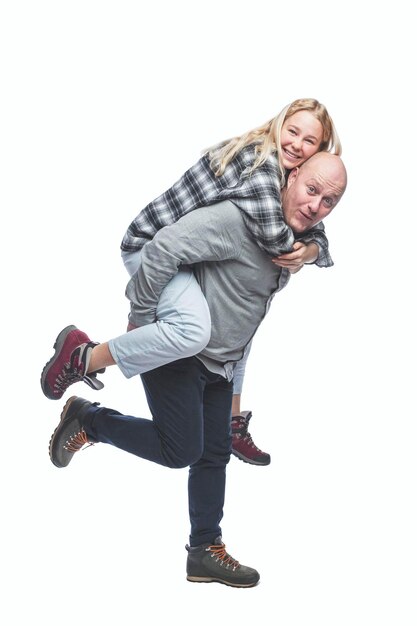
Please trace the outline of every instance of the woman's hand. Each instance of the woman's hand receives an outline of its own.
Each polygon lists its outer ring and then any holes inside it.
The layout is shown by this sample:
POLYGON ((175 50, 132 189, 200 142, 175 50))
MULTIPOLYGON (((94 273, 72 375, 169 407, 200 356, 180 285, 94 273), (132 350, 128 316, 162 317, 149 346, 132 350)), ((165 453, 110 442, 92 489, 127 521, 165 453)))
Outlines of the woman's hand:
POLYGON ((309 263, 314 262, 317 258, 319 250, 317 245, 313 242, 306 244, 300 241, 294 243, 293 250, 291 253, 284 254, 273 258, 272 262, 277 265, 288 270, 293 274, 299 271, 305 263, 309 263))

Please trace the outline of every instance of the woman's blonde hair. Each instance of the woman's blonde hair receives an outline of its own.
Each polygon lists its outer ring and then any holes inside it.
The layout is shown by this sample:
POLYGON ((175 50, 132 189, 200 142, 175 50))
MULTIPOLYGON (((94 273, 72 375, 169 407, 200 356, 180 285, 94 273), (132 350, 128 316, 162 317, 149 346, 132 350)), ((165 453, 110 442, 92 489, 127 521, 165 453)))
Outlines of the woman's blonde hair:
POLYGON ((282 164, 281 137, 281 132, 284 121, 299 111, 309 111, 321 123, 323 130, 323 138, 318 151, 328 151, 340 156, 342 151, 341 144, 333 122, 325 106, 314 99, 307 98, 295 100, 284 108, 278 115, 261 126, 249 131, 243 135, 221 142, 206 151, 210 159, 210 165, 216 176, 221 176, 224 172, 226 167, 243 148, 251 144, 256 144, 256 158, 250 170, 251 172, 263 164, 272 153, 276 153, 278 157, 278 163, 279 177, 281 186, 285 185, 285 169, 282 164))

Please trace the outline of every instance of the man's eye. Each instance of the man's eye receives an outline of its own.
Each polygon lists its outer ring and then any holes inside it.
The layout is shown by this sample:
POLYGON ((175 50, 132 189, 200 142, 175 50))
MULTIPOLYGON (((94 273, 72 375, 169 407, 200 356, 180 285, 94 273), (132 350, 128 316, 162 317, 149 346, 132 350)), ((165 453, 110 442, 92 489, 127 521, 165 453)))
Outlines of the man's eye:
POLYGON ((309 193, 314 193, 315 191, 315 187, 311 185, 307 186, 307 188, 309 193))
POLYGON ((332 207, 333 205, 333 200, 330 198, 326 198, 325 197, 324 202, 328 208, 332 207))

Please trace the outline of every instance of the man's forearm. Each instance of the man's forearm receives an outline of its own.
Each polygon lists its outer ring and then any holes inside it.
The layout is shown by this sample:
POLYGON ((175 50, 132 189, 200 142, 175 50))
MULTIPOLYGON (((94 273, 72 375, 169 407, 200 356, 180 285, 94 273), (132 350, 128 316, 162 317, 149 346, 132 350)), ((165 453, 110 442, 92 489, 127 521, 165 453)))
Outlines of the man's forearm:
POLYGON ((163 289, 176 274, 181 265, 189 265, 203 261, 218 261, 234 258, 240 254, 240 237, 234 238, 237 209, 227 210, 229 203, 225 203, 197 210, 185 216, 173 225, 160 230, 153 240, 144 246, 141 256, 141 265, 127 285, 126 294, 131 303, 129 322, 137 327, 155 322, 157 305, 163 289))
POLYGON ((132 277, 126 286, 126 295, 130 301, 131 309, 129 316, 129 323, 135 326, 142 326, 156 321, 156 310, 158 301, 163 289, 176 274, 181 263, 181 259, 169 253, 169 237, 161 237, 161 243, 158 236, 143 247, 141 255, 141 263, 138 270, 132 277))

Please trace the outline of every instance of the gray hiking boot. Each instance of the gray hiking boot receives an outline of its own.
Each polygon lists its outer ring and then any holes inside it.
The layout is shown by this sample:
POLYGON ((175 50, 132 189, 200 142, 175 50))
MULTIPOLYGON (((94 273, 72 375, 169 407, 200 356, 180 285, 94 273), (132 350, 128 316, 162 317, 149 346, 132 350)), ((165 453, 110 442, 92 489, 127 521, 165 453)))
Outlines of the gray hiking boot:
POLYGON ((187 580, 193 582, 217 582, 236 587, 252 587, 256 585, 260 578, 259 574, 255 569, 242 565, 227 553, 225 545, 222 542, 221 537, 218 537, 213 544, 205 544, 195 547, 185 546, 188 552, 187 563, 187 580))
POLYGON ((73 455, 85 445, 94 445, 89 441, 83 426, 83 419, 91 406, 97 406, 98 403, 92 403, 82 398, 73 396, 68 399, 61 414, 61 419, 59 424, 52 435, 49 445, 49 453, 52 463, 59 468, 66 467, 72 459, 73 455))

